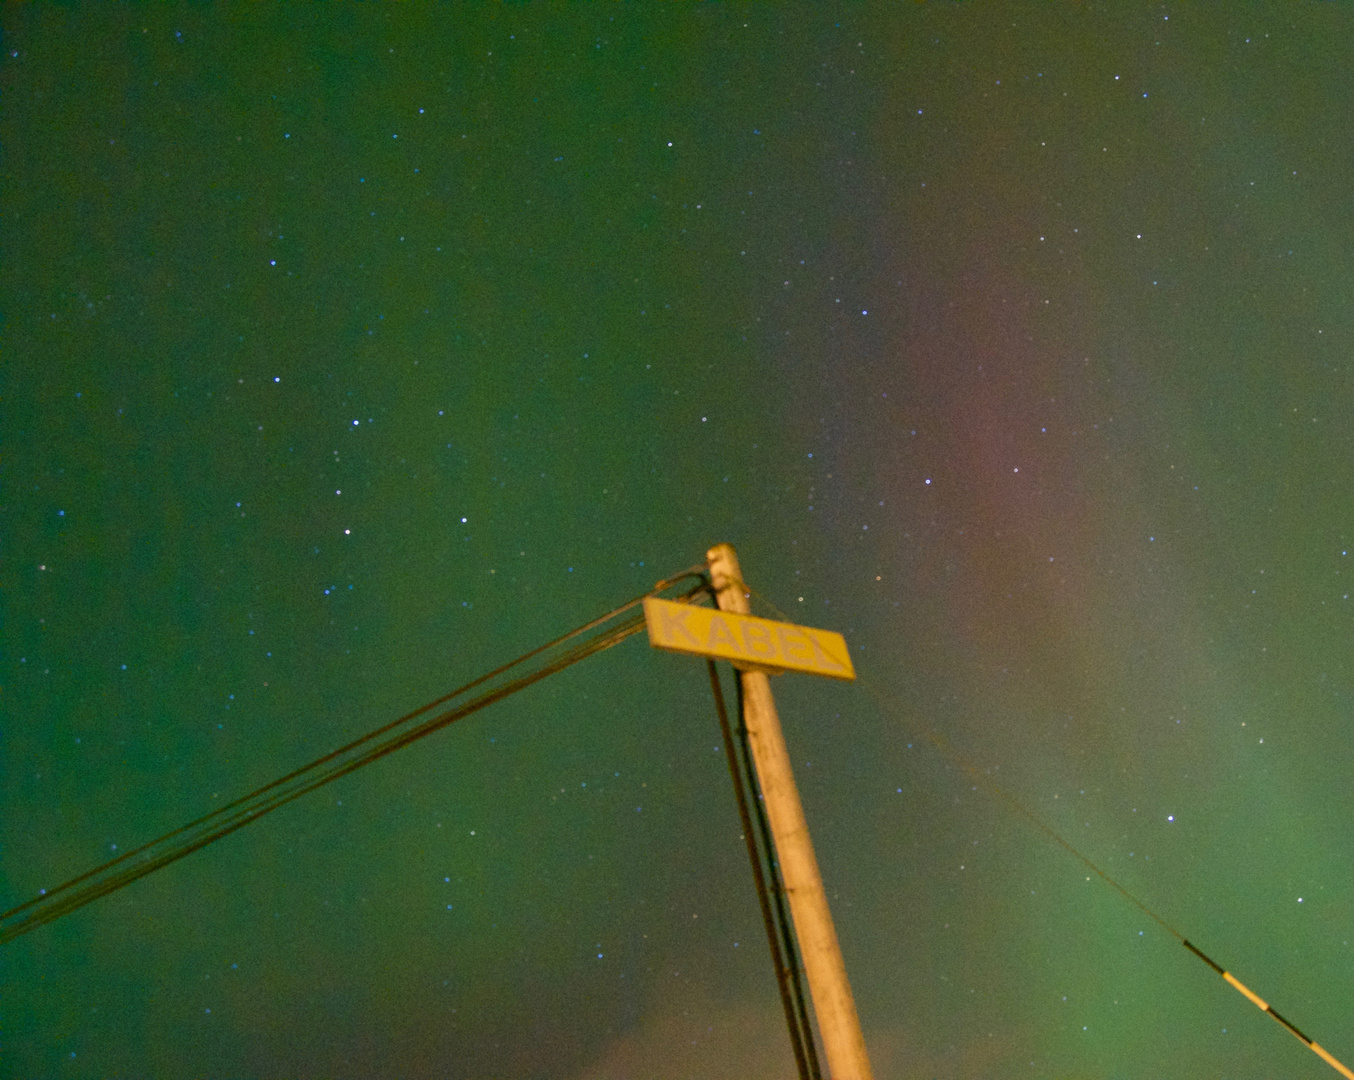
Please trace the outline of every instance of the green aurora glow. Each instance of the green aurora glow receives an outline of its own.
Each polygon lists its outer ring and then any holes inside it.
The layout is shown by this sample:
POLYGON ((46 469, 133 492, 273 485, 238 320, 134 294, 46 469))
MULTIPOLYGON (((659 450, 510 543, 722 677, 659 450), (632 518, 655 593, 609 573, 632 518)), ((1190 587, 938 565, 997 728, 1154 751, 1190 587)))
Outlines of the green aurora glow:
MULTIPOLYGON (((10 5, 3 11, 0 674, 4 908, 183 823, 631 597, 728 539, 754 585, 800 621, 845 632, 861 679, 851 686, 786 675, 776 690, 877 1077, 1333 1076, 1330 1070, 1055 845, 1015 818, 918 737, 933 727, 1338 1058, 1354 1060, 1351 672, 1354 452, 1350 246, 1354 20, 1342 5, 188 7, 10 5)), ((793 1070, 702 665, 631 640, 2 950, 0 1072, 10 1076, 786 1077, 793 1070)))

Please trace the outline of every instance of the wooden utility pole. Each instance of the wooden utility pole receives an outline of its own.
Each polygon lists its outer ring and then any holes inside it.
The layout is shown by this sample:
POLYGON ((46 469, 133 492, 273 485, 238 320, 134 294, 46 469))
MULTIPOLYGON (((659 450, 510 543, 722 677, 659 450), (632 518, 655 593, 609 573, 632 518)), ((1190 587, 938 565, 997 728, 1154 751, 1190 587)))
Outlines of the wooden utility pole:
MULTIPOLYGON (((835 930, 766 672, 759 670, 740 670, 746 726, 774 842, 776 857, 790 908, 831 1080, 871 1080, 873 1076, 835 930)), ((735 550, 729 543, 709 549, 707 559, 719 609, 749 616, 750 605, 735 550)))

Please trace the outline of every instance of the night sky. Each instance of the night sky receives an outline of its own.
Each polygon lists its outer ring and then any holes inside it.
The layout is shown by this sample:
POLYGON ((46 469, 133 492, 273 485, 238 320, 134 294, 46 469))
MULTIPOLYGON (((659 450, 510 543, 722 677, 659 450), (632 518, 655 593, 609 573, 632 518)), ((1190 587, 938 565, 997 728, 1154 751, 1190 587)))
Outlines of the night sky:
MULTIPOLYGON (((1334 1077, 1320 1060, 927 740, 933 731, 1345 1063, 1354 1062, 1354 666, 1348 660, 1354 623, 1354 16, 1343 4, 1209 5, 5 7, 0 71, 0 779, 0 904, 7 908, 244 793, 628 599, 729 540, 754 588, 795 620, 845 633, 860 677, 853 685, 788 674, 773 683, 877 1077, 1334 1077)), ((170 867, 0 949, 0 1075, 19 1077, 788 1077, 794 1071, 703 664, 651 650, 640 636, 350 776, 170 867)))

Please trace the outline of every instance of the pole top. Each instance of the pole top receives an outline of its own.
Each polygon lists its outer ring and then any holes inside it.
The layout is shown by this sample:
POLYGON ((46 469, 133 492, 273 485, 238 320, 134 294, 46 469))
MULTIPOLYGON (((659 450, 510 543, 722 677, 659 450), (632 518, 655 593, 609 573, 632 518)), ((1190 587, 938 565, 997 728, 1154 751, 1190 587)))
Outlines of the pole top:
POLYGON ((743 579, 735 548, 731 544, 721 543, 707 550, 707 560, 718 607, 723 610, 746 615, 751 613, 748 589, 743 579))

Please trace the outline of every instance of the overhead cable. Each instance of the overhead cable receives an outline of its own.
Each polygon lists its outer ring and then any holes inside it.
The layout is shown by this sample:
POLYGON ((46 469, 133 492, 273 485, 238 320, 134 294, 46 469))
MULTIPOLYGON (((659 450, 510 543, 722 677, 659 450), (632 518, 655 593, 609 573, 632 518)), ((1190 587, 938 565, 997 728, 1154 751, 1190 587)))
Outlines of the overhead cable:
POLYGON ((634 611, 646 597, 670 590, 685 580, 703 575, 704 566, 695 567, 660 582, 651 591, 481 676, 451 692, 198 819, 48 890, 0 915, 0 945, 121 888, 261 818, 272 810, 377 760, 593 654, 612 646, 644 628, 643 612, 634 611), (479 688, 480 693, 442 712, 433 711, 479 688), (508 677, 530 661, 535 663, 508 677))

